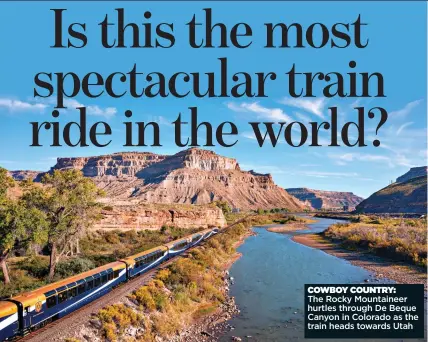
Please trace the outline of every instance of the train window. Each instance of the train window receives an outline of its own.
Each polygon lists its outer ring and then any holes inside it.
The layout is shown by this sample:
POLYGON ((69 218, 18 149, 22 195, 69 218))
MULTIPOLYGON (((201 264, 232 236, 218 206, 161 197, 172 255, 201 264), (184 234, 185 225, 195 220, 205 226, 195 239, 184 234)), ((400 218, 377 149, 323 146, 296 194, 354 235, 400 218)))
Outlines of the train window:
POLYGON ((103 275, 102 278, 102 284, 105 284, 107 281, 107 275, 103 275))
POLYGON ((79 285, 77 289, 78 293, 78 295, 79 295, 85 292, 85 283, 83 283, 79 285))
POLYGON ((120 270, 115 270, 113 274, 114 274, 114 278, 118 278, 120 273, 120 270))
POLYGON ((87 290, 89 290, 93 289, 94 285, 94 281, 92 280, 88 281, 87 282, 87 290))
POLYGON ((99 277, 95 279, 94 282, 94 287, 98 287, 99 286, 101 282, 101 278, 99 277))
POLYGON ((177 250, 182 249, 187 245, 187 241, 184 241, 180 242, 173 246, 173 249, 177 250))
POLYGON ((113 272, 112 272, 108 274, 108 279, 109 281, 113 279, 113 272))
POLYGON ((50 308, 56 305, 56 296, 54 296, 56 295, 52 296, 46 299, 46 304, 47 308, 50 308))
POLYGON ((68 298, 72 298, 76 296, 77 296, 77 287, 73 287, 75 288, 70 289, 66 292, 68 292, 68 298))
POLYGON ((67 298, 67 291, 64 291, 58 294, 58 303, 60 303, 64 302, 67 298))

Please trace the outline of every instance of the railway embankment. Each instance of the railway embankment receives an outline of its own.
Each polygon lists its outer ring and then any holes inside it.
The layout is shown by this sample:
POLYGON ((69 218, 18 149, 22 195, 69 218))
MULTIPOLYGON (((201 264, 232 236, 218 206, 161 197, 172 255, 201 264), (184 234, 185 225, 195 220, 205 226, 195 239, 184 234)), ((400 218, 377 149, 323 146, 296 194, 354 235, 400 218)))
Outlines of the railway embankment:
POLYGON ((239 257, 236 248, 252 233, 251 226, 268 221, 265 217, 252 217, 240 220, 228 229, 207 241, 201 246, 196 247, 157 272, 147 283, 122 298, 118 301, 104 307, 96 313, 84 324, 67 337, 72 341, 122 341, 128 339, 137 339, 141 341, 214 341, 224 330, 228 329, 227 320, 239 312, 233 299, 229 294, 229 287, 231 280, 228 274, 228 269, 239 257))

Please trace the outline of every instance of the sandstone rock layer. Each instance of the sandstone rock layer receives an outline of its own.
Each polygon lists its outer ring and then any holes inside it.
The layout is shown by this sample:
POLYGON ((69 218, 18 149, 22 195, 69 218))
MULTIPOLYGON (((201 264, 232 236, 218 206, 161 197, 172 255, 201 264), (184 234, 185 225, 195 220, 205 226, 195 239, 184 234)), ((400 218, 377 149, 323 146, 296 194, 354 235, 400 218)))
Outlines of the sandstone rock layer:
POLYGON ((166 203, 207 204, 217 200, 227 200, 234 208, 245 209, 270 208, 286 208, 293 211, 302 209, 307 206, 275 184, 270 174, 261 174, 251 171, 242 171, 236 159, 220 156, 211 151, 192 148, 169 156, 147 153, 129 152, 95 157, 73 158, 59 158, 52 170, 72 168, 81 170, 85 176, 91 177, 100 188, 104 189, 108 197, 114 201, 127 199, 137 201, 141 203, 166 203))

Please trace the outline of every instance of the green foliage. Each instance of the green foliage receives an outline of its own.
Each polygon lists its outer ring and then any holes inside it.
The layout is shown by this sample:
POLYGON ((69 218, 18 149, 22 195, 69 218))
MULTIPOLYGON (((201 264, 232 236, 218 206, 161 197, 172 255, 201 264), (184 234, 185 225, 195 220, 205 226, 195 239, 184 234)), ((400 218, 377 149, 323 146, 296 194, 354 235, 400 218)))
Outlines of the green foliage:
POLYGON ((25 258, 23 260, 17 263, 17 265, 19 269, 27 271, 27 274, 39 279, 43 279, 44 278, 48 275, 48 271, 49 261, 46 257, 36 256, 33 256, 25 258))
POLYGON ((17 269, 10 273, 11 282, 8 284, 0 284, 0 297, 4 298, 16 295, 20 293, 33 290, 38 288, 46 284, 44 281, 38 279, 28 275, 26 271, 21 269, 17 269))
POLYGON ((56 271, 58 278, 64 278, 88 271, 96 267, 93 261, 85 258, 71 258, 73 259, 66 260, 58 263, 56 271))
POLYGON ((87 258, 93 261, 96 267, 112 261, 152 248, 197 232, 200 229, 185 229, 165 226, 160 230, 143 230, 139 231, 133 230, 123 231, 117 230, 92 232, 83 237, 80 241, 80 246, 82 254, 87 258))
POLYGON ((14 180, 9 176, 8 175, 7 170, 1 167, 0 168, 0 204, 5 198, 6 200, 6 197, 8 189, 14 186, 14 180))
MULTIPOLYGON (((64 278, 72 276, 95 268, 95 265, 93 261, 88 259, 82 258, 74 258, 57 263, 57 278, 64 278)), ((40 256, 32 256, 28 257, 17 263, 17 266, 19 269, 27 271, 28 275, 40 279, 44 279, 48 274, 49 266, 49 262, 48 258, 40 256)))
POLYGON ((222 210, 223 214, 225 215, 232 212, 232 209, 228 202, 223 200, 219 200, 214 202, 215 205, 222 210))
POLYGON ((43 212, 36 208, 27 205, 27 203, 21 199, 13 200, 6 197, 7 190, 12 183, 8 178, 7 174, 5 174, 5 170, 0 168, 0 181, 4 182, 0 187, 0 260, 2 267, 4 282, 7 283, 10 281, 8 271, 6 264, 6 260, 13 250, 18 248, 25 249, 29 248, 34 243, 43 243, 47 237, 46 233, 47 219, 43 212))
POLYGON ((90 179, 83 177, 82 173, 77 170, 72 169, 63 171, 55 170, 52 174, 48 174, 43 177, 42 182, 46 187, 28 186, 23 196, 23 199, 28 207, 44 212, 47 222, 47 237, 49 250, 51 255, 49 277, 52 280, 54 276, 57 263, 59 262, 69 248, 71 243, 79 240, 86 228, 92 225, 99 217, 101 207, 97 202, 97 198, 103 194, 90 179))

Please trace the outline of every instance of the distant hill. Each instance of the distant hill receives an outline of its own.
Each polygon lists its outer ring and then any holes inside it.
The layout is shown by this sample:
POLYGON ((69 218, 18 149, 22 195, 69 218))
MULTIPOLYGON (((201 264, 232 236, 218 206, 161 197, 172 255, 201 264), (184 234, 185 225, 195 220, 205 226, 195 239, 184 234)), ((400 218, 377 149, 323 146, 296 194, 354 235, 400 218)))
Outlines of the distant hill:
POLYGON ((408 172, 402 176, 398 177, 396 182, 378 191, 362 202, 357 207, 355 211, 367 213, 414 213, 427 214, 427 167, 420 167, 418 168, 413 168, 408 172))
POLYGON ((14 179, 19 181, 28 179, 32 180, 36 179, 39 174, 41 173, 40 171, 22 170, 16 170, 12 171, 8 171, 9 175, 14 179))
POLYGON ((423 167, 415 167, 411 168, 408 172, 401 176, 396 179, 397 184, 398 183, 402 183, 411 179, 423 176, 427 177, 427 167, 425 166, 421 166, 423 167))
POLYGON ((356 206, 364 199, 356 195, 351 192, 343 192, 331 191, 317 190, 305 188, 287 188, 286 191, 300 200, 300 201, 308 203, 315 209, 319 210, 321 209, 325 209, 329 210, 338 209, 342 210, 344 206, 348 206, 350 210, 354 210, 356 206))
MULTIPOLYGON (((49 171, 73 168, 82 171, 84 175, 94 180, 98 187, 104 190, 111 201, 123 200, 144 203, 175 203, 206 204, 218 200, 227 200, 234 208, 246 209, 269 208, 287 208, 292 211, 307 208, 304 204, 274 183, 270 174, 262 174, 252 171, 243 171, 236 160, 218 155, 211 151, 193 148, 171 155, 161 155, 143 152, 126 152, 100 156, 75 158, 57 158, 57 164, 49 171)), ((39 174, 36 179, 40 179, 43 174, 39 174)))

